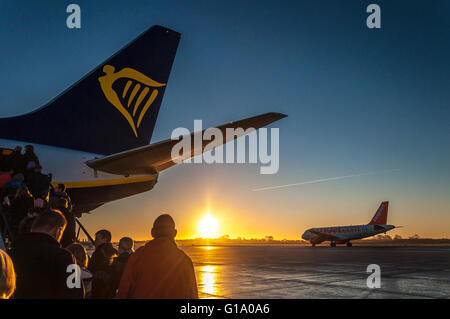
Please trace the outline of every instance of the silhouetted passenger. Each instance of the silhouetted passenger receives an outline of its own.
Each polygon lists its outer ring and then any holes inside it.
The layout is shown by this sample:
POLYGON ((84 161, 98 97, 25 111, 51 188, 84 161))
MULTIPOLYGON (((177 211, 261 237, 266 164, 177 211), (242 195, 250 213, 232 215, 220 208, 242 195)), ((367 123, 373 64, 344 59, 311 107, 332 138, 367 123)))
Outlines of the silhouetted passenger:
POLYGON ((21 155, 22 150, 22 146, 16 146, 16 147, 11 154, 7 157, 6 161, 7 165, 7 170, 13 170, 14 173, 24 173, 23 169, 24 167, 24 161, 22 153, 21 155))
POLYGON ((74 243, 66 247, 67 250, 71 252, 74 256, 78 265, 80 266, 81 270, 81 278, 84 284, 85 292, 85 298, 91 298, 92 282, 92 274, 87 270, 88 262, 88 255, 85 248, 81 244, 77 243, 74 243))
POLYGON ((128 237, 124 237, 120 239, 118 246, 118 257, 114 259, 111 267, 112 269, 112 283, 114 291, 116 292, 119 286, 120 280, 128 260, 131 255, 134 251, 134 243, 132 239, 128 237))
POLYGON ((55 189, 53 195, 50 199, 50 206, 55 209, 61 211, 65 217, 67 222, 67 225, 62 238, 61 239, 61 246, 66 247, 76 241, 76 223, 74 214, 71 212, 71 208, 70 199, 66 192, 65 193, 65 188, 63 184, 59 184, 55 189))
POLYGON ((2 203, 3 207, 8 208, 11 206, 12 201, 15 196, 17 190, 13 188, 4 187, 1 192, 2 199, 2 203))
POLYGON ((175 223, 170 215, 165 214, 158 217, 155 221, 151 232, 154 239, 138 249, 130 256, 121 279, 117 296, 119 298, 149 298, 168 299, 175 298, 179 299, 190 298, 198 298, 198 294, 194 268, 191 260, 182 250, 178 249, 174 239, 176 235, 175 223))
POLYGON ((112 236, 110 231, 103 229, 98 231, 95 234, 95 239, 94 244, 96 249, 102 245, 105 244, 111 244, 111 242, 112 236))
POLYGON ((27 164, 25 172, 26 180, 28 180, 29 176, 34 172, 37 166, 35 162, 32 161, 27 164))
POLYGON ((7 156, 4 151, 0 149, 0 172, 2 172, 8 170, 7 163, 7 156))
POLYGON ((17 173, 12 177, 11 181, 7 183, 6 187, 9 188, 15 189, 16 190, 22 186, 24 182, 24 175, 21 173, 17 173))
POLYGON ((69 196, 66 192, 66 188, 64 184, 60 183, 54 189, 54 196, 58 198, 63 198, 67 200, 67 208, 70 212, 72 209, 72 205, 71 200, 69 196))
POLYGON ((20 223, 27 215, 27 212, 33 207, 34 203, 33 199, 29 193, 26 185, 22 185, 17 191, 11 203, 10 212, 11 229, 15 237, 17 235, 20 223))
POLYGON ((12 179, 11 173, 13 172, 11 171, 7 172, 0 172, 0 189, 4 188, 12 179))
POLYGON ((33 223, 37 216, 39 216, 41 209, 36 208, 32 208, 28 210, 27 214, 20 222, 18 228, 17 236, 20 237, 20 236, 31 232, 31 227, 33 223))
POLYGON ((117 253, 115 249, 109 244, 103 244, 96 250, 97 254, 101 254, 103 259, 97 259, 95 270, 93 273, 92 282, 92 292, 91 297, 95 299, 109 299, 115 297, 115 290, 113 285, 112 264, 113 260, 117 257, 117 253))
POLYGON ((67 272, 68 266, 76 263, 75 259, 70 252, 60 247, 59 241, 64 231, 66 224, 64 216, 58 211, 48 209, 40 214, 35 220, 32 225, 30 233, 25 234, 18 238, 14 246, 11 251, 11 257, 14 263, 17 274, 17 288, 13 298, 27 298, 52 299, 57 298, 64 299, 84 297, 83 284, 79 287, 69 288, 68 283, 68 277, 74 273, 67 272))
POLYGON ((92 298, 100 298, 102 299, 114 297, 115 293, 112 283, 112 273, 111 266, 113 261, 117 256, 117 252, 111 243, 111 233, 107 230, 100 230, 95 235, 95 246, 96 248, 89 261, 88 270, 93 274, 92 285, 92 298))
POLYGON ((26 145, 25 147, 25 151, 23 157, 23 162, 24 166, 23 171, 25 171, 27 167, 30 162, 34 162, 36 166, 39 165, 39 160, 35 153, 34 152, 34 147, 31 145, 26 145))
POLYGON ((47 199, 49 192, 51 179, 49 175, 42 174, 42 168, 39 164, 34 170, 34 171, 29 174, 26 182, 29 190, 35 199, 36 198, 47 199))
POLYGON ((12 260, 7 253, 0 249, 0 299, 9 299, 13 293, 15 289, 16 285, 16 277, 12 260))

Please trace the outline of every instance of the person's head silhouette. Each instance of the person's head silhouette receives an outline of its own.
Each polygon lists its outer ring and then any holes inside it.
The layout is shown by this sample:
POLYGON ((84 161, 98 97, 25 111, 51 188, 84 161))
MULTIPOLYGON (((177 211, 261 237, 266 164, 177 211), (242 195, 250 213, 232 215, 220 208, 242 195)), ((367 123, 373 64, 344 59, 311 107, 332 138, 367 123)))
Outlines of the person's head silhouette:
POLYGON ((177 232, 175 228, 175 223, 173 219, 170 215, 166 214, 163 214, 156 218, 154 222, 153 227, 151 231, 152 236, 155 238, 167 238, 172 239, 176 236, 177 232))

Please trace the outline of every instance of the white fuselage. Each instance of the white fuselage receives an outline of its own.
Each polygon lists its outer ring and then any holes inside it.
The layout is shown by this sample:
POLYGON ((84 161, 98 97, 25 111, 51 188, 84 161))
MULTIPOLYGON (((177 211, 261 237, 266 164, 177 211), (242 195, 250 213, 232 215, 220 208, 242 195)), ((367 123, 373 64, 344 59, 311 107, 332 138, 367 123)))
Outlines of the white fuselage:
POLYGON ((74 181, 82 181, 108 179, 114 179, 122 176, 100 172, 96 172, 84 163, 89 160, 102 157, 103 155, 89 153, 68 149, 44 145, 19 141, 0 139, 0 147, 5 148, 13 149, 17 146, 33 145, 35 154, 38 156, 40 164, 43 168, 42 172, 46 174, 51 173, 53 177, 53 181, 64 183, 74 181))
POLYGON ((353 225, 351 226, 343 226, 325 227, 313 228, 306 230, 302 236, 303 239, 311 241, 313 243, 320 243, 324 241, 337 241, 348 242, 349 240, 358 239, 369 237, 382 233, 384 233, 395 228, 395 226, 391 225, 353 225), (330 238, 337 238, 334 240, 328 238, 330 238))

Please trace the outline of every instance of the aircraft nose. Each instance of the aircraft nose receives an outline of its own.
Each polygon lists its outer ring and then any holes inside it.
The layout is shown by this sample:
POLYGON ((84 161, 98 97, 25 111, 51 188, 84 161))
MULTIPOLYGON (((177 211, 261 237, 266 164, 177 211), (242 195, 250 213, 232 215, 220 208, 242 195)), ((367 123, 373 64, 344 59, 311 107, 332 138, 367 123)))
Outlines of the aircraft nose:
POLYGON ((303 233, 302 238, 302 239, 307 240, 309 240, 311 237, 311 232, 310 234, 309 230, 307 230, 303 233))

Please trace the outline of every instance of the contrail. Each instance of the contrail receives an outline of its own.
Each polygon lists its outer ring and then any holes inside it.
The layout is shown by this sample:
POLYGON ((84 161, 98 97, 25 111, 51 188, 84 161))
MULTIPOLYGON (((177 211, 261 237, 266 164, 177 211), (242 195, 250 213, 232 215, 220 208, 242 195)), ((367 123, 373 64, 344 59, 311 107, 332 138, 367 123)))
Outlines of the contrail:
POLYGON ((388 170, 373 172, 363 173, 348 175, 336 177, 326 178, 302 182, 290 184, 276 186, 253 189, 253 191, 258 191, 271 190, 289 187, 316 183, 325 182, 343 179, 362 176, 378 174, 382 173, 395 171, 399 171, 401 169, 390 169, 392 170, 388 170))

